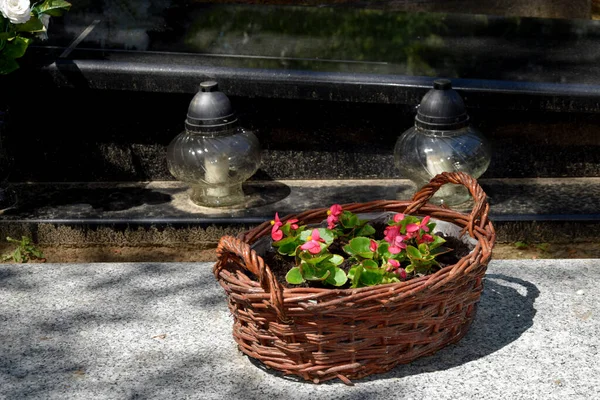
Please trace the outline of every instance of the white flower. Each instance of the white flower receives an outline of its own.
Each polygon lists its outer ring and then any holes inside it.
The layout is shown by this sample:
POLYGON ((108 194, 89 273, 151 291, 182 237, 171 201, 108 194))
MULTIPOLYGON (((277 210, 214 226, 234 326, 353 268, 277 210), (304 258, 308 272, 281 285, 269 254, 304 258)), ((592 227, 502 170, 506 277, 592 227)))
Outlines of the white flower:
POLYGON ((30 0, 0 0, 0 11, 4 17, 6 17, 11 23, 15 24, 19 24, 27 22, 31 16, 30 0))

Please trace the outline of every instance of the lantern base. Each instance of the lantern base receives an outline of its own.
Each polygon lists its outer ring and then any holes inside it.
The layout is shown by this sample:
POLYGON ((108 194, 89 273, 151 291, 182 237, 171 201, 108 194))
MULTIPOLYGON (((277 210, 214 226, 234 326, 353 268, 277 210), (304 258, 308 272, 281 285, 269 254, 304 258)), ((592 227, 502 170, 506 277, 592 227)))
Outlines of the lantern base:
POLYGON ((244 204, 246 199, 241 184, 235 184, 237 185, 213 187, 198 186, 192 186, 192 192, 190 196, 191 201, 197 205, 208 207, 229 207, 244 204))
MULTIPOLYGON (((456 211, 471 210, 473 206, 473 199, 466 187, 459 185, 448 184, 441 187, 438 190, 431 198, 429 202, 432 204, 439 206, 445 206, 450 207, 456 211)), ((428 182, 415 182, 417 189, 422 187, 428 182)))
POLYGON ((455 185, 445 185, 438 190, 432 197, 431 202, 435 203, 439 203, 439 205, 445 205, 453 207, 459 206, 466 203, 470 201, 471 199, 468 189, 463 186, 455 185))

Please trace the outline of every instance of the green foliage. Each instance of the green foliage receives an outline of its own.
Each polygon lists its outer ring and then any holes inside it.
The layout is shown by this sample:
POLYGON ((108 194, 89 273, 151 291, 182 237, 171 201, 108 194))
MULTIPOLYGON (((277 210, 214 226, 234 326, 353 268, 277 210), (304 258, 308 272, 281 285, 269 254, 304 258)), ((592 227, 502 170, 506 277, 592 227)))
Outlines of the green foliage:
POLYGON ((535 246, 541 251, 544 252, 548 252, 550 249, 550 244, 548 243, 541 243, 535 246))
POLYGON ((3 261, 12 260, 17 263, 25 263, 33 259, 44 259, 43 253, 32 243, 31 239, 25 236, 22 236, 21 240, 14 239, 10 237, 5 238, 7 241, 16 244, 17 247, 11 252, 7 254, 3 255, 3 261))
POLYGON ((13 24, 0 13, 0 75, 5 75, 14 71, 20 67, 16 60, 24 55, 28 47, 35 37, 43 37, 46 33, 47 27, 44 23, 45 16, 56 17, 60 16, 70 9, 71 4, 63 0, 44 0, 32 6, 30 18, 26 22, 18 24, 13 24))
POLYGON ((526 242, 518 241, 514 243, 514 246, 518 249, 524 249, 528 248, 529 245, 526 242))

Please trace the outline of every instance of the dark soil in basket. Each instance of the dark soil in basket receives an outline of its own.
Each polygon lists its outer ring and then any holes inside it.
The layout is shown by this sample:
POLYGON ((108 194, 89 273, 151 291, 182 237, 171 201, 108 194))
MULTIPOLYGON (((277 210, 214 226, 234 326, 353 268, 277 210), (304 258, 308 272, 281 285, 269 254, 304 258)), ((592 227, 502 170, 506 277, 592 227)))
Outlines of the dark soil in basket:
MULTIPOLYGON (((323 287, 332 288, 332 286, 324 286, 319 282, 308 282, 298 285, 289 284, 286 280, 286 274, 291 268, 295 266, 293 260, 278 253, 276 248, 272 247, 272 240, 270 236, 264 236, 256 241, 251 247, 260 255, 283 287, 289 288, 300 287, 323 287)), ((458 238, 451 236, 447 236, 441 233, 435 233, 447 241, 444 246, 454 250, 451 252, 439 255, 436 259, 442 268, 456 263, 471 251, 472 247, 458 238)), ((349 256, 342 249, 346 243, 336 241, 329 246, 330 252, 347 258, 349 256)), ((375 238, 382 238, 384 229, 388 225, 379 221, 371 221, 370 224, 376 229, 375 238)), ((340 265, 340 266, 347 274, 351 266, 347 261, 340 265)), ((340 289, 349 288, 350 284, 348 283, 340 289)))

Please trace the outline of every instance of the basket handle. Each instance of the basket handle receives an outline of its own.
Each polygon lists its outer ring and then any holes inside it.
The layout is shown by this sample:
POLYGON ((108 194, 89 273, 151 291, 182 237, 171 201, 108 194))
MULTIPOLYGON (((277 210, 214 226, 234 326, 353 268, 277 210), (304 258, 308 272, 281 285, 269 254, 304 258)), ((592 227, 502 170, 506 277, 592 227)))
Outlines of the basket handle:
POLYGON ((466 187, 474 199, 474 206, 469 216, 468 222, 465 228, 467 229, 471 237, 475 237, 474 232, 475 223, 479 220, 479 226, 483 227, 487 221, 489 210, 489 205, 487 201, 487 196, 475 178, 463 172, 444 172, 435 176, 413 196, 410 203, 405 210, 406 214, 415 213, 430 200, 434 193, 443 185, 448 183, 455 184, 460 184, 466 187))
POLYGON ((280 320, 285 323, 291 323, 284 310, 283 290, 268 266, 264 262, 263 258, 259 256, 255 251, 251 249, 249 244, 237 238, 230 236, 223 236, 220 240, 216 251, 218 259, 212 270, 218 280, 220 271, 226 266, 229 257, 235 256, 243 261, 242 266, 247 270, 256 275, 263 290, 270 295, 270 303, 274 308, 280 320))

